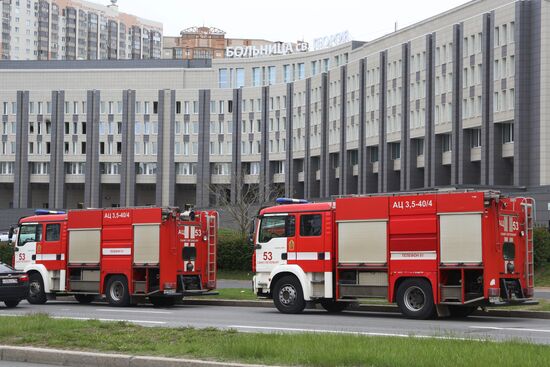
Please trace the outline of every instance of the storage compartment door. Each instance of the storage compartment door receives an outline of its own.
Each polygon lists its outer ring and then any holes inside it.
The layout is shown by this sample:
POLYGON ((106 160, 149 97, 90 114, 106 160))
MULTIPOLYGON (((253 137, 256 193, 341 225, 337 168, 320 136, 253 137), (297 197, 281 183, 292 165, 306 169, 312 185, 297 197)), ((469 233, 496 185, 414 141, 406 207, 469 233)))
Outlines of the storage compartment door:
POLYGON ((152 225, 134 225, 134 264, 159 264, 159 252, 160 232, 160 228, 158 224, 152 225))
POLYGON ((387 221, 358 221, 354 222, 338 222, 338 244, 339 248, 338 259, 338 263, 370 263, 383 264, 387 262, 387 221))
POLYGON ((481 214, 440 214, 440 237, 441 263, 482 263, 482 236, 481 223, 482 219, 481 214))
POLYGON ((89 230, 69 230, 69 264, 98 264, 100 260, 100 241, 101 233, 99 229, 93 229, 89 230))

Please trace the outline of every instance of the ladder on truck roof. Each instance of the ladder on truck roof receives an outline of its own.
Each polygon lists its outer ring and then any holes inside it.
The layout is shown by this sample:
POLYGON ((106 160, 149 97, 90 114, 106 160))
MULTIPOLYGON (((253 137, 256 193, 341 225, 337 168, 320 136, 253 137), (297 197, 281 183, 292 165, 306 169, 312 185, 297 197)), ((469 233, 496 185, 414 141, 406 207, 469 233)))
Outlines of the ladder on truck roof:
POLYGON ((208 233, 207 238, 207 254, 208 258, 207 265, 207 282, 208 288, 216 288, 216 266, 217 261, 216 257, 217 235, 217 225, 216 216, 207 214, 206 216, 207 224, 207 229, 208 233))
POLYGON ((525 266, 526 288, 534 288, 534 248, 533 244, 536 209, 535 202, 533 198, 524 198, 524 202, 521 204, 524 208, 525 228, 525 249, 526 253, 525 258, 525 266))

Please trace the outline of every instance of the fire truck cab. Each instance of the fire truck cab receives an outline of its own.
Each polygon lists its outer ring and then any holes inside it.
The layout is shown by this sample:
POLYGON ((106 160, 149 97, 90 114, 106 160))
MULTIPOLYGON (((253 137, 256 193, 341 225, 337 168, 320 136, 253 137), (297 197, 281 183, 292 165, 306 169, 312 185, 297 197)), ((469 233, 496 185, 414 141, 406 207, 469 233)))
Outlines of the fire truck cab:
POLYGON ((20 219, 15 239, 14 268, 28 273, 30 280, 29 303, 41 304, 58 295, 72 295, 81 303, 89 303, 98 296, 105 296, 111 306, 124 306, 148 300, 155 305, 170 306, 187 294, 205 292, 216 287, 216 276, 217 211, 182 212, 177 208, 127 208, 74 210, 67 213, 38 210, 36 215, 20 219))
POLYGON ((277 308, 284 313, 300 313, 308 302, 319 303, 330 312, 340 311, 361 298, 385 298, 390 302, 396 302, 403 314, 412 318, 425 319, 436 315, 461 317, 468 315, 480 306, 522 303, 534 303, 533 250, 534 201, 529 198, 506 197, 497 192, 469 191, 433 192, 423 193, 375 195, 338 198, 333 202, 308 203, 294 199, 280 199, 280 205, 262 209, 256 222, 254 238, 254 290, 257 295, 272 298, 277 308))

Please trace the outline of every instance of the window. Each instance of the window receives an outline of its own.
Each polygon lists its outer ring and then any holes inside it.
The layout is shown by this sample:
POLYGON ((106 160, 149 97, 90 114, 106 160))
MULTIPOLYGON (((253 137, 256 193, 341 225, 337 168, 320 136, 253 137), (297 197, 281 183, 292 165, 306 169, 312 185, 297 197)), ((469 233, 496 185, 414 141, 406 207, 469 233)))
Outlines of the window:
POLYGON ((220 68, 219 71, 219 81, 218 79, 219 88, 227 88, 231 87, 229 85, 228 70, 225 68, 220 68))
POLYGON ((259 67, 255 67, 252 69, 253 81, 253 86, 260 86, 261 84, 261 71, 259 67))
POLYGON ((502 124, 502 143, 504 144, 509 143, 513 143, 514 141, 514 124, 512 123, 504 123, 506 124, 502 124))
POLYGON ((260 228, 259 238, 258 239, 260 243, 265 243, 269 241, 274 238, 280 238, 293 237, 295 234, 295 216, 271 216, 269 217, 263 217, 261 221, 260 228))
POLYGON ((473 148, 481 147, 481 129, 473 129, 469 131, 471 132, 470 139, 470 147, 473 148))
POLYGON ((245 78, 244 73, 244 68, 236 68, 236 76, 235 81, 236 79, 236 83, 235 87, 237 88, 240 88, 244 86, 244 82, 245 78))
POLYGON ((320 236, 322 231, 322 217, 319 213, 314 215, 302 215, 300 218, 300 236, 307 237, 320 236))
POLYGON ((452 150, 452 146, 451 135, 449 134, 443 134, 441 138, 442 140, 442 151, 444 152, 448 152, 452 150))
POLYGON ((400 159, 400 143, 390 143, 391 157, 392 160, 400 159))
POLYGON ((18 246, 23 246, 29 242, 40 242, 42 238, 42 225, 22 225, 19 230, 18 246))
POLYGON ((46 236, 45 238, 46 242, 60 241, 60 224, 47 224, 46 227, 46 236))

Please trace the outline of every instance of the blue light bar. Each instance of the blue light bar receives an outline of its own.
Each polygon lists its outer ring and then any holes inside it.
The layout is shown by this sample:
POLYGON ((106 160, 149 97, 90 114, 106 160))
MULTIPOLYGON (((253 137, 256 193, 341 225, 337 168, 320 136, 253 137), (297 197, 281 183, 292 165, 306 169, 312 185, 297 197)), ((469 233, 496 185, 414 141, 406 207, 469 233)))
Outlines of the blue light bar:
POLYGON ((283 205, 290 204, 304 204, 309 203, 307 200, 303 199, 284 198, 283 198, 278 198, 275 200, 277 204, 283 205))
POLYGON ((62 214, 66 214, 66 212, 64 211, 56 211, 44 209, 39 209, 35 210, 35 215, 45 215, 62 214))

